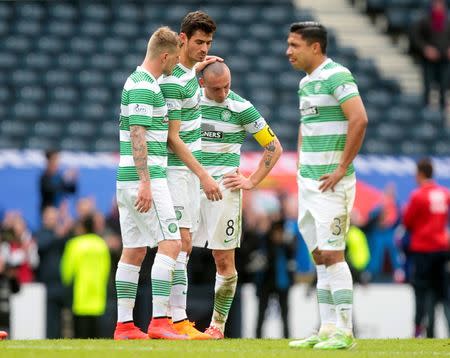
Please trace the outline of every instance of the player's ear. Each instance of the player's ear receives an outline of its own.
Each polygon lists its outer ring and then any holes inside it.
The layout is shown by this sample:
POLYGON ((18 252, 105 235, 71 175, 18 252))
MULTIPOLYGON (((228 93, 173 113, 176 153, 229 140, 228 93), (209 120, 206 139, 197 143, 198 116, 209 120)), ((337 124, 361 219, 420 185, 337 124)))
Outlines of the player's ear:
POLYGON ((182 32, 179 35, 179 37, 181 44, 182 45, 186 43, 188 39, 186 33, 182 32))
POLYGON ((204 81, 203 77, 200 77, 198 80, 201 87, 204 87, 204 81))

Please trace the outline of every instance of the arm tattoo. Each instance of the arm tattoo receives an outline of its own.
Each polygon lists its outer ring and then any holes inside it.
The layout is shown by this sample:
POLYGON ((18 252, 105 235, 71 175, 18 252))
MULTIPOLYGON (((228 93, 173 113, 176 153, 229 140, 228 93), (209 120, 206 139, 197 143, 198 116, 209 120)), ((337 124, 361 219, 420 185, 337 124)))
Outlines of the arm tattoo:
POLYGON ((275 146, 275 142, 273 141, 271 141, 265 148, 266 152, 265 155, 264 164, 266 168, 270 168, 271 164, 272 164, 273 154, 274 153, 276 148, 275 146))
POLYGON ((144 127, 140 126, 130 126, 130 133, 132 148, 132 153, 136 170, 141 181, 149 181, 150 177, 147 164, 147 160, 148 154, 147 149, 146 136, 145 138, 146 131, 144 127))

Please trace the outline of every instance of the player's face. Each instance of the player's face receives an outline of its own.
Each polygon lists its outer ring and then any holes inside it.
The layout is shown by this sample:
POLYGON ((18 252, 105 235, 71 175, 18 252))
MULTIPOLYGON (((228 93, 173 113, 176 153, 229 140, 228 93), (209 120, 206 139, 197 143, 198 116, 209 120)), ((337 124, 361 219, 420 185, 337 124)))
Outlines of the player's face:
POLYGON ((230 74, 227 70, 225 73, 219 76, 214 77, 209 75, 204 79, 203 84, 205 89, 205 93, 208 98, 213 100, 218 103, 224 102, 227 97, 229 93, 231 82, 231 78, 230 74))
POLYGON ((200 30, 196 30, 189 40, 186 36, 185 44, 189 59, 193 62, 200 62, 204 61, 207 55, 212 44, 213 33, 207 34, 200 30))
POLYGON ((312 44, 308 44, 302 37, 302 36, 296 33, 290 33, 287 41, 288 47, 286 51, 289 61, 294 68, 298 70, 304 70, 310 67, 311 60, 313 56, 313 51, 312 44))
POLYGON ((167 53, 166 61, 163 67, 163 74, 167 75, 171 74, 174 68, 179 61, 179 58, 180 50, 178 47, 177 49, 171 52, 167 53))

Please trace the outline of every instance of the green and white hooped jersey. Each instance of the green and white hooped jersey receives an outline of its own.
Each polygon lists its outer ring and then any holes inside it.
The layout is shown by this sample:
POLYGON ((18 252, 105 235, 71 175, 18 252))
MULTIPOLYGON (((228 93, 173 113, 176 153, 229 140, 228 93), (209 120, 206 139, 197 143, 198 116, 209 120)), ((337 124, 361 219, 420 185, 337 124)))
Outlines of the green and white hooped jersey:
POLYGON ((126 188, 137 187, 139 184, 139 178, 136 170, 132 153, 130 134, 130 126, 137 125, 145 127, 147 131, 146 135, 148 155, 148 166, 151 179, 166 178, 167 156, 168 114, 166 103, 157 81, 152 74, 143 68, 138 66, 136 70, 129 76, 123 88, 121 100, 120 123, 120 159, 117 177, 117 188, 126 188))
POLYGON ((230 90, 229 94, 223 103, 218 103, 206 97, 202 88, 201 93, 202 129, 202 164, 211 176, 217 178, 233 171, 240 166, 240 162, 241 146, 247 135, 247 133, 254 134, 266 127, 266 121, 249 101, 242 98, 230 90))
MULTIPOLYGON (((300 156, 300 175, 305 178, 317 180, 323 175, 333 172, 339 164, 345 145, 347 136, 348 122, 340 106, 344 102, 352 97, 359 96, 357 85, 350 71, 346 68, 328 58, 324 63, 300 81, 298 94, 300 102, 301 126, 302 142, 300 156)), ((355 170, 352 163, 346 172, 346 176, 353 174, 355 170)))
MULTIPOLYGON (((187 146, 197 160, 201 162, 201 130, 200 89, 196 75, 195 69, 189 69, 178 63, 170 76, 160 76, 159 83, 167 104, 169 112, 169 120, 181 120, 180 137, 187 146)), ((169 148, 168 161, 168 168, 181 168, 188 169, 182 161, 169 148)))

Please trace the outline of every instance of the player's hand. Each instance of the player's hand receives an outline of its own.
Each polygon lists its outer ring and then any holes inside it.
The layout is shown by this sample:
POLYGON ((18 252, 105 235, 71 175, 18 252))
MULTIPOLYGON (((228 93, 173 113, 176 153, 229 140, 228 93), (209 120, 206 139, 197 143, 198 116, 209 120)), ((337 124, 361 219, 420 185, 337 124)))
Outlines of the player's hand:
POLYGON ((200 180, 203 190, 206 195, 207 198, 212 201, 217 201, 222 200, 222 194, 220 190, 219 185, 209 174, 208 174, 201 178, 200 179, 200 180))
POLYGON ((334 193, 334 189, 336 185, 345 175, 346 170, 342 167, 338 166, 334 172, 329 174, 326 174, 319 178, 319 179, 322 183, 320 184, 319 189, 320 191, 324 192, 329 189, 331 189, 334 193))
POLYGON ((430 61, 436 61, 440 59, 440 55, 439 51, 436 47, 428 45, 424 47, 424 56, 430 61))
POLYGON ((135 207, 138 212, 143 213, 147 212, 150 210, 152 202, 152 198, 150 182, 143 182, 141 181, 139 185, 138 193, 137 198, 135 202, 135 207))
POLYGON ((253 182, 248 178, 244 176, 238 172, 234 173, 232 173, 224 175, 224 180, 223 182, 225 187, 233 191, 240 190, 238 189, 250 190, 254 188, 255 186, 253 182))
POLYGON ((206 66, 214 62, 219 61, 217 62, 222 62, 224 61, 223 58, 217 56, 209 55, 207 55, 204 61, 196 63, 194 66, 195 70, 197 74, 201 72, 206 66))

